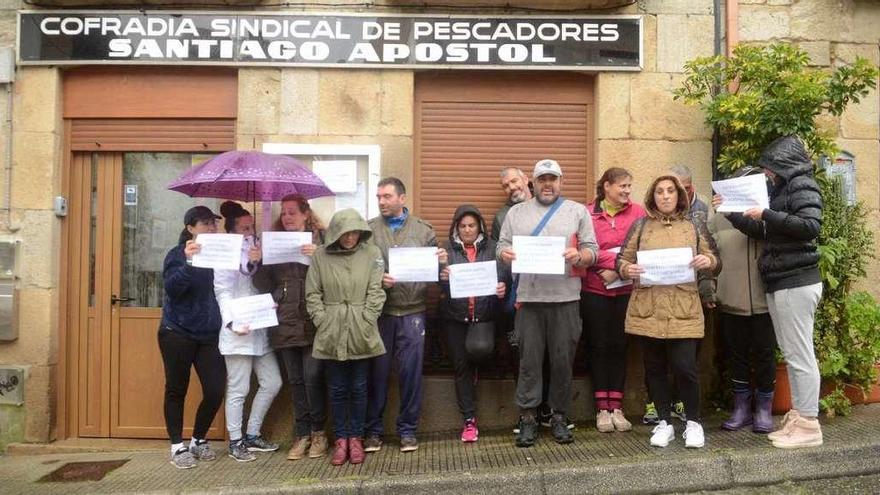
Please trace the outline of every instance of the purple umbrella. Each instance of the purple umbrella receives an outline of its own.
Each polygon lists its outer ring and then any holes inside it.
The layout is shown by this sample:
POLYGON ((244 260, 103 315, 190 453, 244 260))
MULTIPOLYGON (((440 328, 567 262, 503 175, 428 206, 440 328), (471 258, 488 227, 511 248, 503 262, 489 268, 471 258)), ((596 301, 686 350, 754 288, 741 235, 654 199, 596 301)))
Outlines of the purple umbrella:
POLYGON ((284 155, 272 154, 255 151, 228 151, 210 159, 186 172, 168 185, 168 189, 180 192, 193 197, 202 197, 249 201, 278 201, 289 194, 301 194, 307 199, 335 195, 322 180, 297 159, 284 155))

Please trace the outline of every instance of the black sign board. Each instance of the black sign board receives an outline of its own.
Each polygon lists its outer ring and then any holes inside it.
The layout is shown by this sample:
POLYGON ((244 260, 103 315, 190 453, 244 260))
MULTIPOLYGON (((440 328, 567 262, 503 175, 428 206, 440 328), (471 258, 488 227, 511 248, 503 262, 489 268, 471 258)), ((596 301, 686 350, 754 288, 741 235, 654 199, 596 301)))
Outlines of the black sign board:
POLYGON ((537 69, 640 70, 642 63, 642 16, 544 17, 487 17, 424 15, 370 15, 259 13, 132 12, 114 11, 110 12, 35 11, 19 13, 19 63, 26 65, 97 64, 148 64, 363 67, 412 68, 502 68, 537 69))

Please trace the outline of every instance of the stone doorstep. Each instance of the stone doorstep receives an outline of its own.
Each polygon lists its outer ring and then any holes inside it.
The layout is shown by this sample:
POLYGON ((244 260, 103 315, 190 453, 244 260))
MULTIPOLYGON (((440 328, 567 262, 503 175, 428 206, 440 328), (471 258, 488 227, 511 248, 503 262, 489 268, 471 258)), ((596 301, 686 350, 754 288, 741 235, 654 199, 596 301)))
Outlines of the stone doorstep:
POLYGON ((72 438, 46 443, 12 443, 7 446, 5 454, 11 456, 43 455, 50 454, 103 453, 112 452, 149 452, 168 448, 168 440, 111 439, 101 438, 72 438))

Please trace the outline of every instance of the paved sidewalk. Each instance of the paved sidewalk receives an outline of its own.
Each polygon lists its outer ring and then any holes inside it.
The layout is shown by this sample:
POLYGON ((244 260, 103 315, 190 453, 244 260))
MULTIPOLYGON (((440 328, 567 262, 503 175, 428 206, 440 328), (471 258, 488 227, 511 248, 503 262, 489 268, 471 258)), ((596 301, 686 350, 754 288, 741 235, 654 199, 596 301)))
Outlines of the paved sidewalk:
MULTIPOLYGON (((478 443, 466 445, 458 440, 457 432, 427 434, 420 437, 420 450, 409 454, 398 453, 396 442, 387 443, 381 452, 367 455, 367 461, 359 466, 331 467, 328 458, 287 462, 283 452, 259 455, 256 462, 238 463, 224 455, 217 460, 186 471, 177 470, 169 464, 167 447, 145 451, 122 451, 91 453, 37 453, 40 449, 12 448, 14 454, 0 457, 0 492, 7 494, 57 493, 62 494, 91 493, 440 493, 552 493, 621 492, 654 493, 692 491, 779 483, 789 480, 801 480, 880 473, 880 405, 856 407, 850 417, 823 420, 825 446, 817 448, 784 451, 771 447, 765 437, 748 431, 726 432, 719 430, 717 421, 707 421, 707 446, 702 449, 685 449, 679 435, 683 430, 678 422, 675 442, 664 450, 648 446, 649 428, 638 424, 632 433, 599 434, 591 425, 578 424, 573 445, 556 445, 545 428, 536 446, 527 450, 515 448, 511 431, 483 432, 478 443), (98 481, 42 482, 37 480, 69 462, 128 461, 98 481)), ((220 450, 225 446, 215 441, 214 448, 220 450)))

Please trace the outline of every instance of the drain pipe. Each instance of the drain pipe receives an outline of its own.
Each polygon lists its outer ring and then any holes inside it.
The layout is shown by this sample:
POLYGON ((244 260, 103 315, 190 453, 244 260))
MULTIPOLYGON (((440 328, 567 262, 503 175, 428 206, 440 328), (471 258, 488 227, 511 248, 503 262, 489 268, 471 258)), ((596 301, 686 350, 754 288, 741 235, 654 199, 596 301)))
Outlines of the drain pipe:
MULTIPOLYGON (((722 0, 713 0, 714 16, 714 29, 715 33, 714 46, 714 55, 722 55, 722 38, 725 39, 724 55, 728 57, 732 56, 734 47, 738 44, 738 0, 725 0, 724 5, 725 10, 723 32, 722 31, 721 8, 722 0)), ((713 180, 718 180, 722 178, 718 168, 718 158, 720 154, 720 136, 717 127, 713 130, 712 143, 712 174, 713 180)))
POLYGON ((14 98, 12 81, 6 84, 7 94, 7 111, 5 127, 7 131, 7 143, 5 156, 4 175, 5 182, 4 195, 4 207, 6 215, 6 225, 8 230, 13 231, 11 217, 12 170, 13 148, 13 104, 14 98))
POLYGON ((739 39, 738 34, 738 0, 726 0, 726 51, 728 57, 732 56, 733 50, 738 43, 739 39))
MULTIPOLYGON (((721 55, 722 39, 721 0, 713 0, 714 18, 714 56, 721 55)), ((720 175, 718 165, 718 160, 720 153, 720 136, 717 125, 714 127, 712 137, 712 149, 711 168, 712 180, 720 180, 720 175)))

